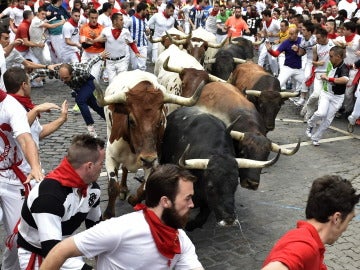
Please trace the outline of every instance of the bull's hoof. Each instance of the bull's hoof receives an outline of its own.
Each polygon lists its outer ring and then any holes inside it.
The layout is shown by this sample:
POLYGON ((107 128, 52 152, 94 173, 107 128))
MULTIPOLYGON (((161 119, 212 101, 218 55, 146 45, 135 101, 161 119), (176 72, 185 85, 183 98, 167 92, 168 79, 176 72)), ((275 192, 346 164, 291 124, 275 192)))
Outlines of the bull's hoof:
POLYGON ((134 206, 138 203, 139 203, 137 198, 133 195, 130 195, 127 199, 128 203, 133 206, 134 206))
POLYGON ((347 129, 349 133, 353 133, 354 129, 354 125, 348 124, 348 125, 347 129))
POLYGON ((127 198, 128 191, 121 191, 119 194, 119 199, 123 201, 126 200, 126 196, 127 198))
POLYGON ((106 209, 103 214, 102 217, 103 220, 109 219, 113 217, 115 217, 115 213, 107 209, 106 209))

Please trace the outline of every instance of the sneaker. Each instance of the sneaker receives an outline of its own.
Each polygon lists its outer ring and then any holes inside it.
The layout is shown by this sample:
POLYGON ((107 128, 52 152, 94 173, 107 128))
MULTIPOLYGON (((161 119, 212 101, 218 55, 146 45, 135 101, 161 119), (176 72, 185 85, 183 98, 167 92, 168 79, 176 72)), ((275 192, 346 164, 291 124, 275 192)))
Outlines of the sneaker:
POLYGON ((90 135, 95 138, 99 137, 98 136, 93 125, 88 125, 90 126, 87 126, 88 131, 89 135, 90 135))
POLYGON ((356 119, 351 115, 349 115, 348 118, 349 124, 354 125, 355 125, 356 119))
POLYGON ((75 114, 76 113, 80 112, 80 110, 77 104, 75 104, 72 110, 75 114))
POLYGON ((307 128, 305 132, 306 136, 310 138, 311 138, 312 134, 313 127, 307 126, 307 128))
POLYGON ((299 107, 303 106, 305 103, 305 99, 301 98, 296 102, 294 102, 295 105, 299 107))
POLYGON ((320 144, 318 140, 312 140, 312 144, 315 146, 319 146, 320 144))

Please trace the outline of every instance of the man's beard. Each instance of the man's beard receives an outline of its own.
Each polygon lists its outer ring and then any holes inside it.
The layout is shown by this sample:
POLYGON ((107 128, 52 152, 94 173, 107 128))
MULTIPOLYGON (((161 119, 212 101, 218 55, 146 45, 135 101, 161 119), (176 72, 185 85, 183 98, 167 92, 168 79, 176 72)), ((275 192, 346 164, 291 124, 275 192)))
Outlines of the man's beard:
POLYGON ((184 228, 188 221, 189 216, 189 212, 182 216, 179 215, 175 209, 173 205, 171 208, 165 208, 163 211, 162 216, 161 218, 166 225, 171 227, 175 229, 184 228))
POLYGON ((235 16, 236 18, 240 18, 242 16, 237 14, 235 16))

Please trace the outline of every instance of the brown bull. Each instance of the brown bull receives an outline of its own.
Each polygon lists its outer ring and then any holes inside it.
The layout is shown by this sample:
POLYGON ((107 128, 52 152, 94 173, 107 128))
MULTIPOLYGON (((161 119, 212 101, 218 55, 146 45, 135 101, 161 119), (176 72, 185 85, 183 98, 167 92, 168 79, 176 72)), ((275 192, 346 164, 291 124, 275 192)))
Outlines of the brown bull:
MULTIPOLYGON (((186 98, 166 93, 164 87, 158 84, 156 77, 152 74, 137 70, 136 71, 124 72, 116 76, 113 82, 107 89, 104 96, 100 89, 97 88, 97 95, 100 105, 106 105, 105 112, 107 124, 108 143, 106 151, 106 159, 105 164, 109 179, 109 187, 108 185, 109 198, 108 205, 104 213, 104 218, 115 217, 115 207, 116 197, 120 194, 123 199, 128 192, 127 181, 126 183, 128 171, 135 171, 140 168, 144 169, 146 179, 152 167, 157 164, 159 145, 163 136, 165 120, 164 103, 173 103, 185 106, 190 106, 194 105, 201 92, 202 84, 192 98, 186 98), (117 182, 118 172, 120 165, 122 169, 122 176, 120 184, 117 182)), ((132 206, 143 199, 144 182, 139 188, 136 196, 131 196, 127 199, 132 206)))
MULTIPOLYGON (((294 155, 298 150, 300 145, 299 141, 296 148, 292 150, 281 148, 276 144, 271 142, 265 135, 266 131, 262 118, 252 103, 246 99, 244 95, 240 93, 238 89, 231 84, 218 82, 213 82, 205 85, 196 106, 201 107, 210 113, 216 116, 222 120, 227 124, 233 123, 232 130, 239 132, 232 134, 234 141, 234 146, 237 157, 261 161, 267 160, 270 152, 277 152, 281 149, 281 153, 287 155, 294 155)), ((241 186, 250 189, 257 189, 259 185, 260 179, 261 168, 250 168, 248 169, 239 169, 239 174, 241 186)))
POLYGON ((253 103, 263 119, 266 132, 273 130, 275 127, 275 119, 284 101, 291 97, 299 96, 297 92, 281 92, 280 84, 278 79, 268 73, 261 67, 254 63, 248 62, 237 66, 233 72, 231 82, 234 85, 239 89, 252 89, 244 91, 250 101, 253 103))

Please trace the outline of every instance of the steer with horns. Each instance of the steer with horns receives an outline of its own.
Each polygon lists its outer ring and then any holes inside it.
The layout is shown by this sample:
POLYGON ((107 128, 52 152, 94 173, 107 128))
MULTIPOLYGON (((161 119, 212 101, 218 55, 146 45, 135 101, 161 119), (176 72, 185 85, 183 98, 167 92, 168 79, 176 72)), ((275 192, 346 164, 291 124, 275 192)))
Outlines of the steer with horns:
POLYGON ((273 160, 267 161, 258 161, 236 158, 233 141, 230 135, 231 125, 227 128, 222 121, 210 114, 195 107, 188 108, 183 107, 170 114, 167 118, 167 124, 164 135, 161 151, 160 163, 178 163, 190 170, 198 179, 194 184, 194 194, 193 199, 195 207, 199 207, 200 211, 193 220, 189 221, 186 227, 187 231, 203 226, 212 210, 214 212, 218 225, 223 226, 238 224, 235 211, 235 193, 238 185, 239 169, 250 168, 262 168, 271 165, 277 161, 279 154, 273 160))
MULTIPOLYGON (((170 103, 178 104, 184 106, 193 106, 196 102, 200 94, 204 83, 200 85, 191 98, 187 98, 167 93, 164 87, 158 83, 156 76, 150 73, 138 70, 119 73, 105 91, 105 95, 97 85, 96 89, 99 104, 105 107, 105 113, 107 125, 107 130, 108 142, 106 150, 106 157, 105 164, 109 180, 108 190, 109 196, 108 204, 104 213, 104 218, 109 218, 115 216, 115 204, 116 198, 119 194, 123 196, 123 200, 128 192, 127 182, 126 182, 128 171, 136 171, 140 168, 144 168, 146 179, 152 167, 157 164, 158 158, 158 152, 164 131, 166 118, 163 104, 170 103), (122 171, 122 178, 120 184, 118 182, 118 171, 121 165, 122 171)), ((139 188, 136 196, 130 196, 128 199, 129 203, 133 205, 142 200, 144 183, 139 188)))

